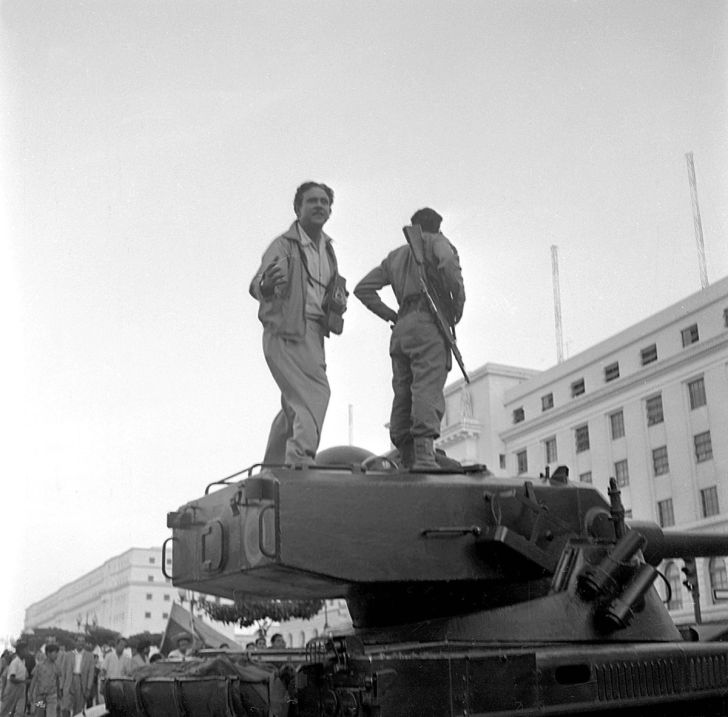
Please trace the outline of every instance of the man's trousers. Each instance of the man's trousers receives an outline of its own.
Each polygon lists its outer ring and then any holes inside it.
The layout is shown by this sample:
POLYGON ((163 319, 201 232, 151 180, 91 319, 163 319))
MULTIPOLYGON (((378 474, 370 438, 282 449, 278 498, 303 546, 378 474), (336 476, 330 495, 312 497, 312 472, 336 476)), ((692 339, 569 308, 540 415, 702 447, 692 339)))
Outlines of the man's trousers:
POLYGON ((441 420, 444 414, 445 404, 443 391, 448 372, 448 348, 428 309, 412 311, 399 318, 393 329, 390 344, 390 353, 393 374, 392 383, 394 394, 390 422, 390 436, 393 443, 398 449, 413 438, 435 438, 439 436, 441 420))
POLYGON ((0 716, 5 717, 13 715, 17 717, 24 715, 25 707, 26 683, 13 683, 9 681, 6 684, 5 690, 2 696, 2 705, 0 709, 0 716))
POLYGON ((320 442, 321 432, 330 396, 330 390, 326 372, 323 327, 316 321, 306 320, 305 340, 294 341, 277 336, 265 329, 263 336, 263 348, 266 361, 281 392, 281 409, 272 424, 264 459, 264 463, 313 463, 320 442))

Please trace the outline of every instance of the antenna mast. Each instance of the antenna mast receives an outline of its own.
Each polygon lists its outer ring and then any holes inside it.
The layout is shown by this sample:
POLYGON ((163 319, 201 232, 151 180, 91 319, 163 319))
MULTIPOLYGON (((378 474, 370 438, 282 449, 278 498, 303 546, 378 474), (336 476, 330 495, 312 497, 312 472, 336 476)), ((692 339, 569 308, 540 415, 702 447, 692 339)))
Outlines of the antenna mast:
POLYGON ((557 363, 562 363, 564 359, 561 306, 559 279, 558 256, 558 249, 557 245, 551 245, 551 252, 552 274, 553 284, 554 310, 556 337, 557 363))
POLYGON ((692 205, 694 224, 695 236, 697 248, 700 274, 701 288, 704 289, 709 285, 704 246, 702 225, 698 201, 696 180, 693 156, 693 152, 687 152, 686 157, 692 205))

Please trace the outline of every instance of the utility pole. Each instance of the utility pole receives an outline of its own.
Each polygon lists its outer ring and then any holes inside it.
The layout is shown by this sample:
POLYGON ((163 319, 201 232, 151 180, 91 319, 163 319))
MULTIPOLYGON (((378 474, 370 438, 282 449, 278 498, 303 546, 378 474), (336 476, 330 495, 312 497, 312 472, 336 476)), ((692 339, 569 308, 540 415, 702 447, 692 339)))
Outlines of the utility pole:
POLYGON ((707 274, 707 270, 702 227, 698 198, 695 172, 693 156, 693 152, 687 152, 686 157, 692 206, 694 225, 700 275, 701 287, 704 290, 709 284, 707 274))
POLYGON ((551 245, 551 252, 552 274, 554 305, 554 311, 556 335, 557 363, 562 363, 564 359, 561 307, 558 260, 558 249, 557 245, 551 245))

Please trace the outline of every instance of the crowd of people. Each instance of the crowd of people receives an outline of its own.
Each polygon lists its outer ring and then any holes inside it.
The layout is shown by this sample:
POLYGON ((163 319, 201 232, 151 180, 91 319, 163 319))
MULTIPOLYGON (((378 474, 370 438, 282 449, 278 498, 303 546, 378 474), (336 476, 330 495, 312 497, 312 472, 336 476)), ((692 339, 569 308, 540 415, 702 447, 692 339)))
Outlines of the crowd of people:
MULTIPOLYGON (((104 685, 107 680, 132 676, 136 669, 163 659, 170 661, 186 661, 200 658, 195 650, 193 637, 186 632, 176 636, 176 647, 166 655, 153 649, 150 643, 142 640, 130 647, 125 637, 118 637, 113 645, 94 645, 86 635, 78 635, 73 649, 68 650, 51 639, 34 653, 23 639, 16 641, 15 651, 5 650, 0 657, 0 717, 20 717, 27 714, 37 717, 71 717, 104 701, 104 685)), ((285 639, 279 632, 271 637, 269 648, 286 649, 285 639)), ((245 650, 259 650, 268 648, 265 636, 259 636, 255 642, 248 643, 245 650)), ((219 645, 220 650, 230 649, 228 644, 219 645)))
MULTIPOLYGON (((131 676, 135 669, 160 659, 164 656, 158 652, 151 654, 152 646, 143 640, 130 647, 124 637, 118 637, 113 645, 94 645, 87 636, 78 634, 73 650, 51 639, 33 654, 23 639, 16 641, 14 653, 6 649, 0 657, 0 716, 5 717, 17 717, 27 714, 43 717, 70 717, 103 702, 104 684, 107 679, 131 676)), ((176 659, 171 652, 167 659, 176 659)))

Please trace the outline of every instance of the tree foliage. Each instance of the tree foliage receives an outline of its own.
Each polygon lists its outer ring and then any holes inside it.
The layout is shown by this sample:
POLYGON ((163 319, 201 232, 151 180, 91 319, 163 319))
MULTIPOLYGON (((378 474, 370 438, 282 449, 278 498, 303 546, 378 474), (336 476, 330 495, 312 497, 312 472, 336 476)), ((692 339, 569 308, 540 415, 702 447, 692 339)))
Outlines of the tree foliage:
POLYGON ((86 633, 90 639, 91 643, 95 645, 104 645, 102 644, 114 645, 117 638, 121 634, 118 632, 107 628, 96 626, 88 626, 86 633))
POLYGON ((136 649, 141 642, 145 642, 151 646, 160 647, 163 635, 162 633, 151 633, 145 630, 144 632, 135 634, 128 637, 128 643, 130 647, 136 649))
POLYGON ((236 624, 243 628, 255 624, 264 635, 271 622, 282 622, 293 619, 308 619, 314 616, 322 609, 324 604, 322 600, 238 600, 233 604, 220 604, 201 599, 198 604, 210 618, 228 624, 236 624))
POLYGON ((22 632, 19 638, 26 642, 31 652, 35 652, 42 646, 50 641, 54 641, 68 650, 74 649, 76 642, 76 632, 54 627, 44 627, 22 632))
MULTIPOLYGON (((74 649, 76 644, 77 631, 71 631, 56 627, 39 627, 22 633, 20 637, 28 644, 30 650, 34 652, 49 641, 53 641, 69 650, 74 649)), ((106 644, 113 645, 119 633, 111 629, 88 625, 84 633, 93 645, 99 645, 106 644)))

